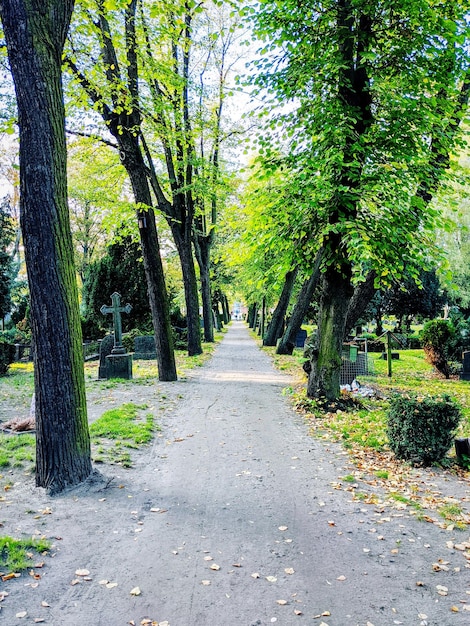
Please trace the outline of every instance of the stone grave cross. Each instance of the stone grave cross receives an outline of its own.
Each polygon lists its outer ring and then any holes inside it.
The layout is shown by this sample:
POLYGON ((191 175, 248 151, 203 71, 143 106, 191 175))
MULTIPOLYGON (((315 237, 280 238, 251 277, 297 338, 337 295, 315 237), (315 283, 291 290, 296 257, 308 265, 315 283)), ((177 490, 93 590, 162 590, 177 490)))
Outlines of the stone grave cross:
POLYGON ((114 337, 114 346, 111 353, 114 354, 125 354, 126 351, 122 344, 122 330, 121 313, 129 313, 133 307, 129 304, 122 306, 120 304, 120 293, 114 292, 111 296, 112 305, 108 306, 104 305, 100 308, 100 312, 104 315, 111 313, 113 315, 114 337))

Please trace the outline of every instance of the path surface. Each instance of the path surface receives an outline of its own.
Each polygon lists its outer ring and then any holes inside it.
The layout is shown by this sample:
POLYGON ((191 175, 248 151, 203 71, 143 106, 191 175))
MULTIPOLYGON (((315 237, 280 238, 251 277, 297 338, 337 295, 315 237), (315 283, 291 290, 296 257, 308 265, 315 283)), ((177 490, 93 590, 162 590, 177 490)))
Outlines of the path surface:
POLYGON ((412 625, 458 626, 470 623, 470 612, 465 611, 470 579, 462 552, 446 548, 446 542, 468 540, 464 533, 443 531, 434 525, 416 521, 400 510, 383 510, 352 500, 350 492, 334 489, 341 477, 351 472, 347 456, 340 448, 311 439, 304 421, 289 408, 281 392, 290 380, 274 371, 269 358, 259 350, 242 322, 233 323, 211 361, 186 382, 168 384, 168 393, 183 395, 173 411, 164 417, 162 435, 149 450, 139 454, 135 470, 122 470, 106 489, 101 483, 53 500, 28 487, 15 496, 39 514, 9 520, 7 507, 0 514, 8 534, 39 532, 54 540, 56 548, 43 569, 35 569, 41 580, 26 576, 3 584, 9 594, 0 613, 1 625, 33 624, 36 617, 56 626, 121 626, 145 623, 145 619, 172 626, 246 626, 324 624, 329 626, 412 625), (433 564, 442 559, 449 571, 433 572, 433 564), (83 567, 90 571, 88 582, 74 573, 83 567), (436 585, 448 587, 447 596, 438 595, 436 585), (140 596, 129 594, 134 587, 140 587, 140 596), (25 610, 27 617, 15 617, 25 610))

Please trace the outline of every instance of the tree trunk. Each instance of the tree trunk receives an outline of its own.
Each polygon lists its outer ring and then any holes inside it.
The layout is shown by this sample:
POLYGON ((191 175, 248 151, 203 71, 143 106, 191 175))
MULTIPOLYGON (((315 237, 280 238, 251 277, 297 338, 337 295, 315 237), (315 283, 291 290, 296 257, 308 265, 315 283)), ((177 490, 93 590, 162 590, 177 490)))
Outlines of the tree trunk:
POLYGON ((367 275, 365 280, 357 285, 355 289, 348 308, 345 330, 345 336, 347 336, 356 323, 362 316, 373 297, 376 291, 376 289, 374 285, 377 274, 375 271, 370 271, 367 275))
POLYGON ((198 288, 190 232, 185 232, 184 226, 180 228, 180 225, 171 222, 171 228, 179 256, 182 270, 186 309, 188 337, 188 355, 191 356, 197 355, 202 353, 201 335, 198 294, 198 288))
POLYGON ((214 328, 212 310, 212 302, 210 278, 210 251, 211 245, 210 240, 206 237, 196 234, 194 239, 195 245, 196 257, 200 272, 202 304, 204 331, 204 340, 207 342, 214 342, 214 328))
POLYGON ((322 256, 322 251, 319 251, 316 256, 312 273, 309 279, 304 282, 293 310, 287 327, 276 350, 276 354, 292 354, 295 346, 296 336, 304 319, 320 277, 320 267, 322 256))
POLYGON ((73 0, 56 0, 47 3, 48 10, 39 10, 39 4, 24 0, 1 0, 0 10, 17 97, 20 135, 20 216, 30 292, 32 332, 35 346, 36 442, 36 485, 57 493, 86 479, 91 472, 90 447, 87 419, 81 332, 73 248, 67 203, 65 123, 61 73, 62 51, 74 4, 73 0))
POLYGON ((121 161, 130 179, 136 204, 148 207, 139 211, 138 216, 139 232, 147 283, 149 300, 155 337, 159 377, 159 381, 176 381, 177 376, 170 317, 168 296, 166 287, 158 237, 147 174, 141 151, 136 137, 126 130, 111 123, 108 127, 119 143, 121 161))
POLYGON ((338 398, 340 391, 340 375, 342 346, 348 305, 353 293, 350 270, 346 275, 345 270, 347 266, 343 263, 341 273, 332 266, 328 267, 322 279, 322 292, 320 304, 319 323, 316 346, 313 351, 311 361, 312 367, 309 377, 307 389, 307 397, 316 398, 325 397, 328 401, 338 398))
POLYGON ((224 293, 223 298, 224 320, 227 325, 230 321, 231 317, 229 304, 227 296, 224 293))
POLYGON ((247 316, 248 325, 250 329, 254 328, 256 317, 256 311, 257 307, 256 303, 249 305, 248 315, 247 316))
POLYGON ((263 340, 263 345, 268 346, 275 346, 278 340, 282 335, 286 312, 289 304, 298 271, 298 267, 286 273, 284 285, 277 305, 263 340))

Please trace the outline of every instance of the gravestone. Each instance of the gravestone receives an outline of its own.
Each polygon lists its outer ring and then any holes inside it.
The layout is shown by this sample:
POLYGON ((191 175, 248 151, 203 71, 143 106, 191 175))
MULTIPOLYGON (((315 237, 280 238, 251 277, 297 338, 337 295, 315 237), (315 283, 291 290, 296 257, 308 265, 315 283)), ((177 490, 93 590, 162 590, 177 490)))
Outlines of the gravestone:
POLYGON ((127 353, 122 343, 122 330, 121 313, 129 313, 132 308, 130 304, 121 307, 120 301, 121 295, 115 291, 111 296, 112 306, 103 305, 99 310, 104 315, 109 314, 113 314, 114 338, 114 344, 110 354, 106 358, 106 378, 115 378, 132 379, 132 355, 127 353))
POLYGON ((460 379, 463 380, 470 380, 470 351, 466 351, 462 353, 462 371, 460 375, 460 379))
POLYGON ((114 346, 114 335, 110 334, 104 337, 100 342, 99 359, 99 364, 98 379, 107 379, 107 365, 106 358, 110 355, 112 350, 114 346))
POLYGON ((157 358, 155 339, 154 335, 135 336, 134 343, 134 359, 149 360, 157 358))
POLYGON ((301 329, 297 332, 296 339, 296 347, 304 347, 307 336, 307 331, 303 329, 301 329))

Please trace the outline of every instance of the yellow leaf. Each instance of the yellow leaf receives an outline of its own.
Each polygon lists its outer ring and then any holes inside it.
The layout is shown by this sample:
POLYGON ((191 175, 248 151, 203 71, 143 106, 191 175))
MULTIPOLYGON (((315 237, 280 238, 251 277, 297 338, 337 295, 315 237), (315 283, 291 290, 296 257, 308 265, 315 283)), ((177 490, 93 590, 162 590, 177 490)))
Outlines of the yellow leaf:
POLYGON ((220 570, 220 566, 216 564, 212 564, 210 567, 210 569, 216 571, 220 570))

